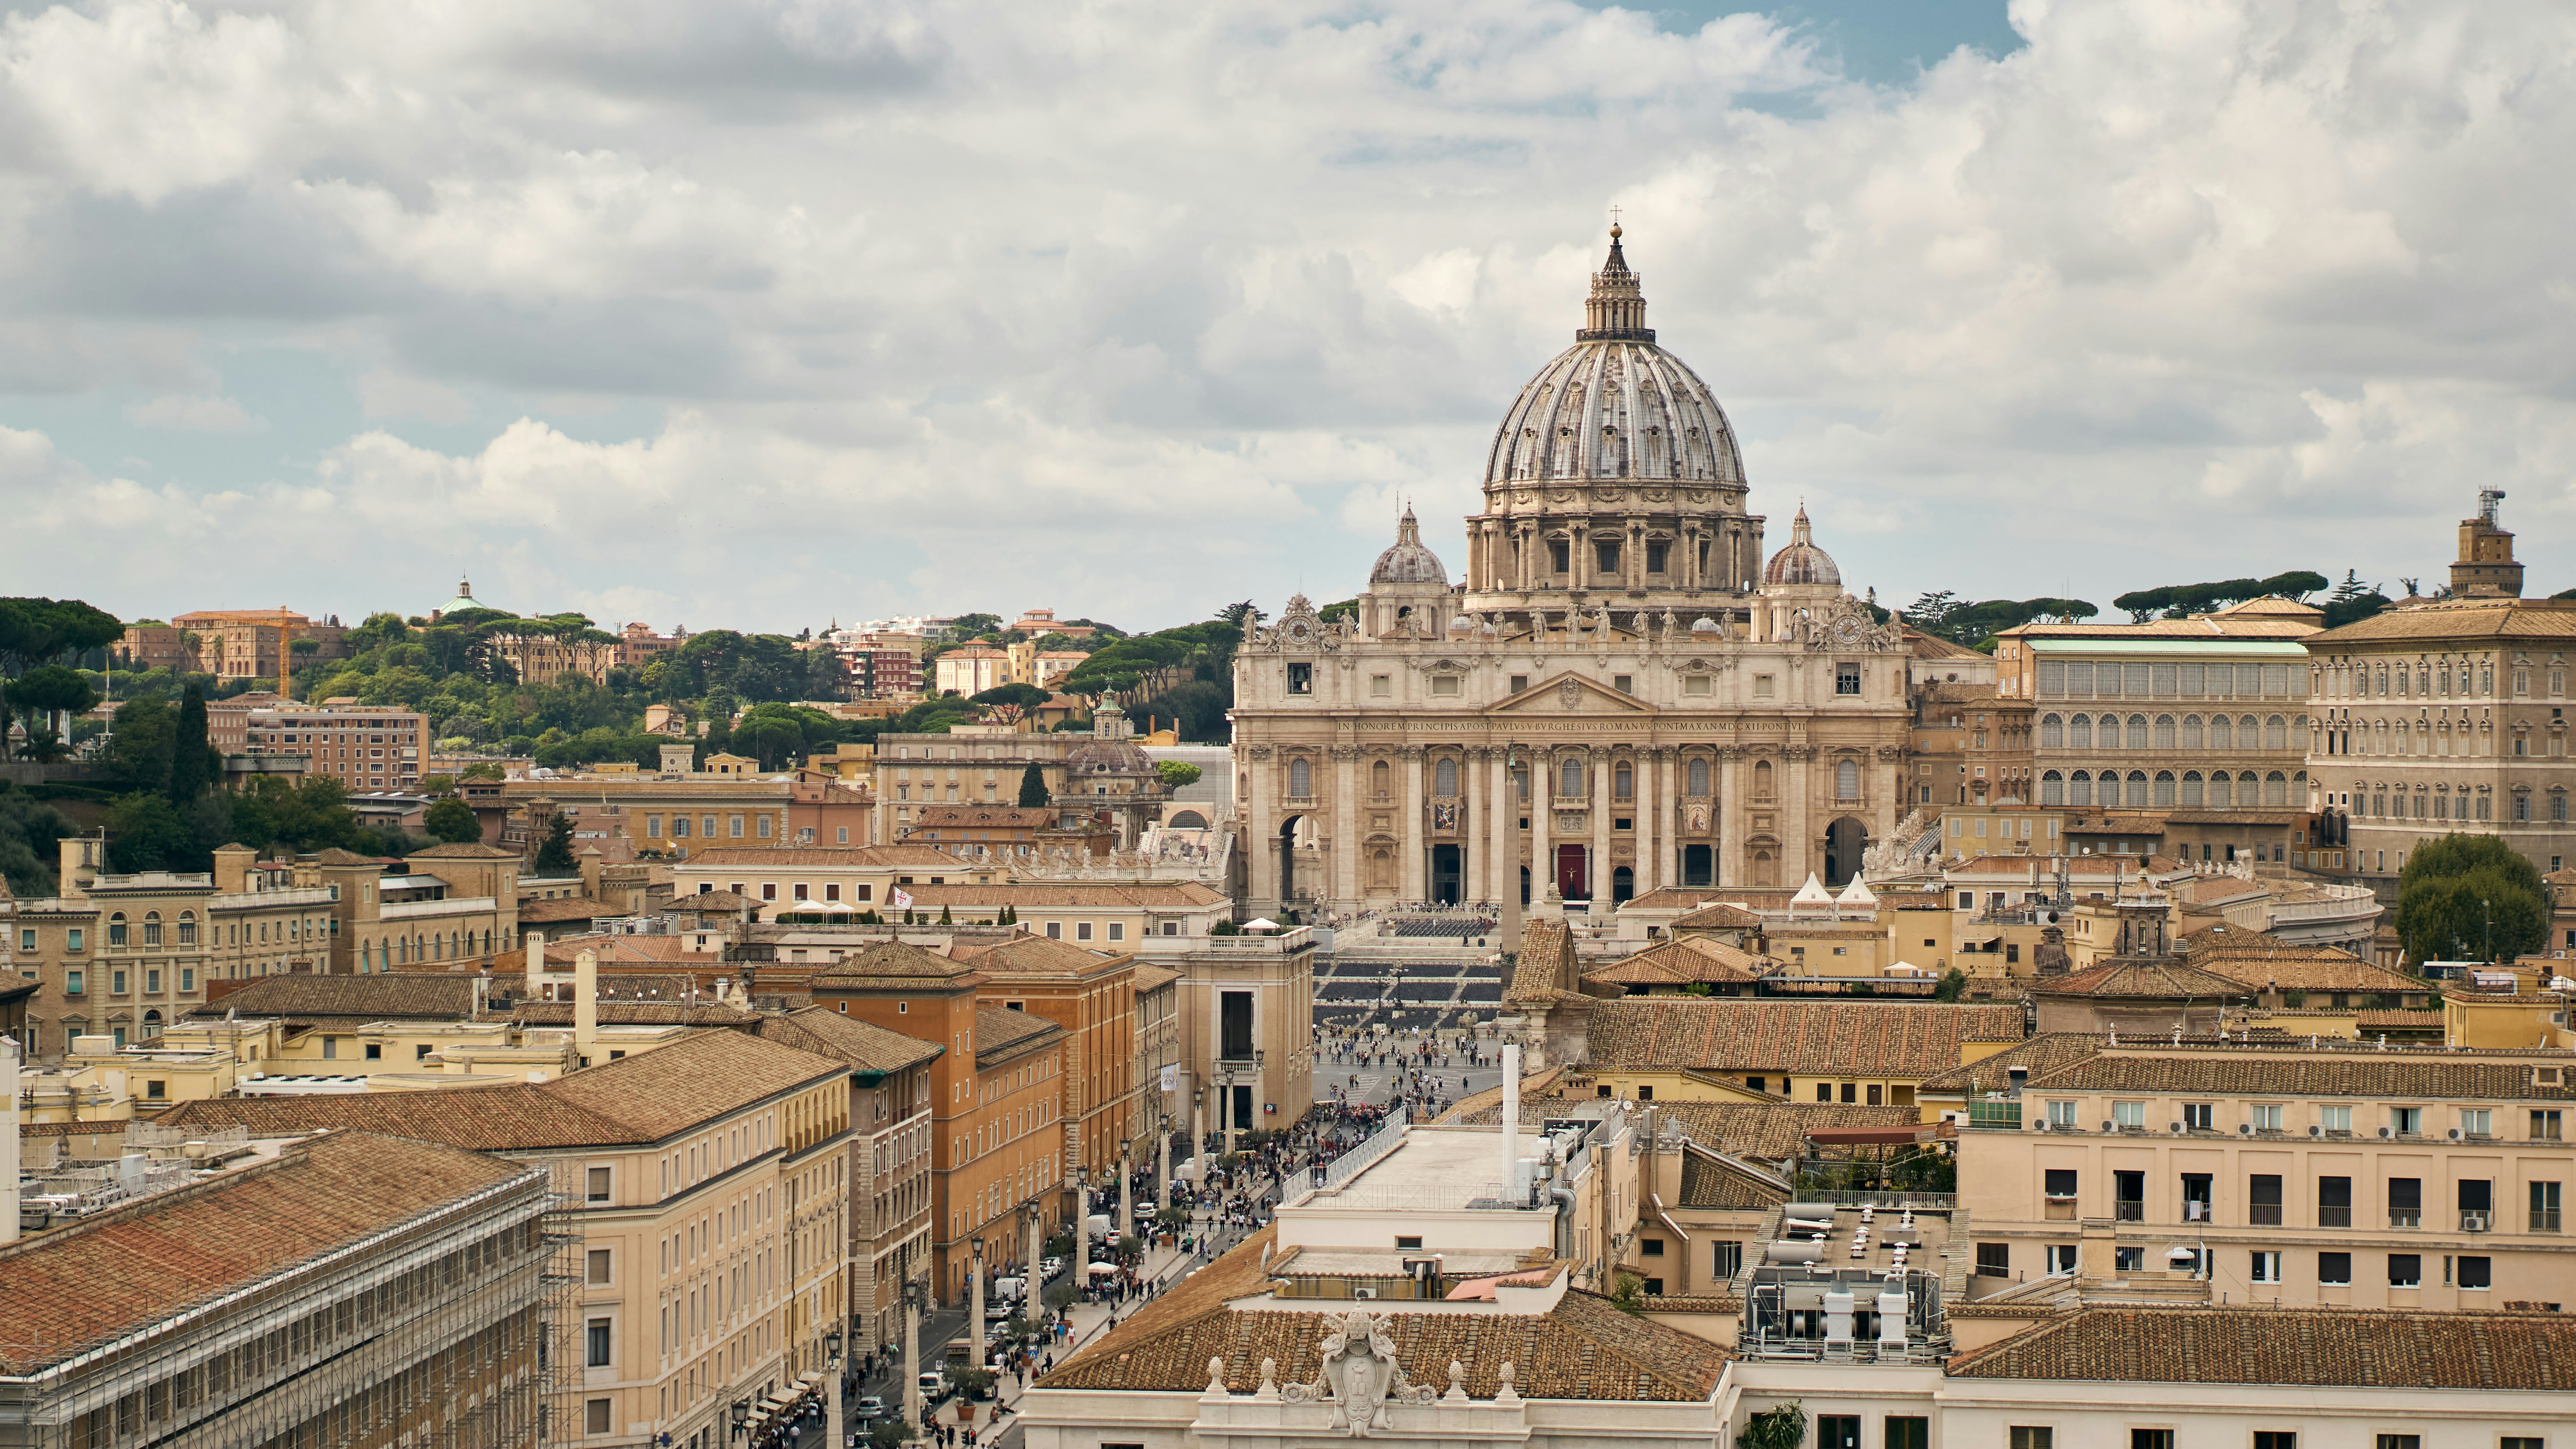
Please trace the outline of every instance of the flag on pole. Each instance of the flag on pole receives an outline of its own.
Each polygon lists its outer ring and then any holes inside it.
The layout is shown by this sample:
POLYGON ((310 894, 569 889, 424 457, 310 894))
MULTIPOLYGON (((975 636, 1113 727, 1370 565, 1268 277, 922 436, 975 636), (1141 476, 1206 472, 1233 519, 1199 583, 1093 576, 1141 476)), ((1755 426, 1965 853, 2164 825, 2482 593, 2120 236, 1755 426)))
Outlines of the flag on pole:
POLYGON ((908 910, 913 908, 914 901, 912 895, 898 887, 892 890, 891 897, 891 905, 897 910, 908 910))

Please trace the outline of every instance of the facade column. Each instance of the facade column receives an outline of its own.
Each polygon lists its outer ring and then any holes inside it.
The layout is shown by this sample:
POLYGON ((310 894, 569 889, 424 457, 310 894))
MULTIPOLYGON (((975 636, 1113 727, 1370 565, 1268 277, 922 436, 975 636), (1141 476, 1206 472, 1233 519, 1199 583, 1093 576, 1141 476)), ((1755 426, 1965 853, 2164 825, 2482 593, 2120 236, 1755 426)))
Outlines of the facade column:
POLYGON ((1659 772, 1661 784, 1657 808, 1659 820, 1658 833, 1661 850, 1659 865, 1659 882, 1667 886, 1679 884, 1677 813, 1676 799, 1678 792, 1680 763, 1676 746, 1664 745, 1659 747, 1659 772))
POLYGON ((1813 766, 1814 748, 1804 743, 1784 746, 1780 765, 1784 848, 1783 885, 1802 885, 1807 874, 1814 870, 1817 850, 1811 835, 1813 828, 1812 797, 1815 785, 1813 766))
POLYGON ((1555 760, 1545 746, 1535 746, 1531 758, 1532 792, 1531 810, 1532 828, 1531 886, 1533 909, 1545 900, 1555 884, 1555 868, 1551 842, 1556 779, 1555 760))
POLYGON ((1356 773, 1359 748, 1352 745, 1333 745, 1329 752, 1334 774, 1334 785, 1331 850, 1332 892, 1335 905, 1345 905, 1358 899, 1357 871, 1360 837, 1356 773))
POLYGON ((1516 864, 1517 852, 1512 847, 1514 840, 1515 805, 1511 798, 1508 765, 1509 750, 1507 745, 1488 746, 1485 789, 1488 807, 1484 817, 1486 837, 1484 898, 1500 906, 1506 901, 1505 891, 1516 889, 1516 878, 1511 875, 1511 867, 1516 864))
POLYGON ((1661 795, 1660 778, 1663 747, 1651 744, 1639 747, 1636 755, 1636 797, 1632 802, 1633 837, 1635 842, 1636 895, 1643 896, 1658 887, 1660 873, 1657 863, 1659 836, 1657 827, 1661 795))
POLYGON ((1244 808, 1246 835, 1244 844, 1249 853, 1247 880, 1255 912, 1274 915, 1278 907, 1279 890, 1277 833, 1269 774, 1273 755, 1272 747, 1257 745, 1246 748, 1243 764, 1246 786, 1244 808))
POLYGON ((1591 913, 1596 919, 1608 916, 1612 890, 1611 871, 1613 758, 1608 748, 1595 748, 1591 761, 1592 793, 1590 818, 1592 833, 1586 883, 1591 902, 1591 913))
POLYGON ((1738 746, 1722 745, 1718 747, 1718 796, 1715 823, 1718 835, 1714 876, 1715 884, 1743 886, 1752 885, 1746 848, 1742 799, 1747 775, 1738 746))
POLYGON ((1423 746, 1408 743, 1400 748, 1404 764, 1404 794, 1401 802, 1403 822, 1401 876, 1402 902, 1408 905, 1418 904, 1427 898, 1423 816, 1426 802, 1423 777, 1423 746))

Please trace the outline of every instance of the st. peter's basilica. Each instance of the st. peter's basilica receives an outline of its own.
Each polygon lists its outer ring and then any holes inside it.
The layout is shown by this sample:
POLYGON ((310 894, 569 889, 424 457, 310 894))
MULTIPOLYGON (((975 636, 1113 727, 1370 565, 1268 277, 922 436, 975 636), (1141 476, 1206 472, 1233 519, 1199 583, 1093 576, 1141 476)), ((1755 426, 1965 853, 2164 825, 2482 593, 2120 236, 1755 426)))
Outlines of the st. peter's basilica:
POLYGON ((1408 510, 1350 616, 1326 622, 1301 594, 1267 628, 1250 623, 1236 665, 1233 757, 1248 874, 1242 903, 1263 914, 1421 902, 1587 904, 1596 913, 1660 887, 1797 885, 1811 871, 1838 886, 1902 815, 1908 672, 1906 632, 1849 595, 1801 509, 1788 545, 1766 559, 1737 441, 1717 400, 1683 361, 1657 346, 1615 226, 1575 341, 1523 388, 1495 434, 1485 467, 1483 511, 1467 519, 1466 579, 1454 584, 1408 510))

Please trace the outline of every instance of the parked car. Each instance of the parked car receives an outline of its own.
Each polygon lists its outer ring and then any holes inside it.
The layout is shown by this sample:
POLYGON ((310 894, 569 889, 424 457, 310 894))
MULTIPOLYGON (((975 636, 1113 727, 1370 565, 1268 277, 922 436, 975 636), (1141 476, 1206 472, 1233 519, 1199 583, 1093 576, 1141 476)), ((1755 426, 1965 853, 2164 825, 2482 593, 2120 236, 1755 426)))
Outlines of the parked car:
POLYGON ((858 1423, 865 1425, 888 1416, 890 1411, 881 1396, 869 1395, 858 1399, 853 1412, 858 1423))
POLYGON ((1050 1256, 1043 1259, 1041 1263, 1041 1279, 1052 1279, 1063 1272, 1065 1265, 1063 1257, 1050 1256))

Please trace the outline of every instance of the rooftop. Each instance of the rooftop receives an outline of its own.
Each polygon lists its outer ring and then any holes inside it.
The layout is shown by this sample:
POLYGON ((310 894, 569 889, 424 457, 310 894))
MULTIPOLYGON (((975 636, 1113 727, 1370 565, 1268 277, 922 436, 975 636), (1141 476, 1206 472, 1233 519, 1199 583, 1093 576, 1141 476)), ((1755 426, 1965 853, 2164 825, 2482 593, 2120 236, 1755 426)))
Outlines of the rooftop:
POLYGON ((1703 1066, 1720 1070, 1841 1076, 1856 1062, 1868 1062, 1873 1072, 1898 1076, 1931 1074, 1958 1067, 1968 1041, 2021 1041, 2024 1021, 2019 1005, 1978 1005, 1907 1001, 1817 1001, 1701 999, 1648 996, 1601 1002, 1591 1016, 1588 1060, 1605 1069, 1703 1066))
POLYGON ((2150 1383, 2548 1391, 2576 1389, 2576 1318, 2554 1313, 2395 1311, 2391 1310, 2094 1306, 2077 1309, 1950 1361, 1950 1378, 2150 1383))
POLYGON ((220 1019, 228 1014, 299 1021, 323 1019, 366 1022, 421 1019, 460 1020, 474 1015, 476 978, 471 974, 422 972, 360 975, 295 974, 262 978, 187 1012, 191 1020, 220 1019))

